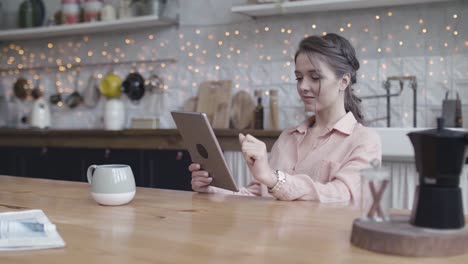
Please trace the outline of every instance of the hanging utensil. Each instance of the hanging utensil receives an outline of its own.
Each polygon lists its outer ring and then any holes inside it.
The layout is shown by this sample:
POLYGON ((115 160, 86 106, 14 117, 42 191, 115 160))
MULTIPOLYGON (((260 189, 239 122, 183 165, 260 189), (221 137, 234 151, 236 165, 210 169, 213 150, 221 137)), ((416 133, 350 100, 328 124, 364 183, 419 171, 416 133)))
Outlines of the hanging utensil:
POLYGON ((135 73, 130 73, 126 78, 122 85, 124 89, 124 93, 134 102, 139 100, 144 96, 145 92, 145 81, 143 77, 137 72, 133 72, 135 73))
POLYGON ((75 81, 74 90, 65 100, 65 103, 68 107, 73 108, 77 107, 77 106, 83 102, 83 98, 79 92, 78 91, 79 85, 79 81, 80 71, 78 71, 75 81))
POLYGON ((16 81, 13 88, 15 96, 19 99, 22 100, 28 99, 31 95, 32 86, 30 82, 25 78, 21 76, 16 80, 16 81))
POLYGON ((112 71, 114 70, 112 68, 108 73, 101 81, 99 85, 99 89, 102 95, 109 99, 112 98, 116 98, 120 97, 122 84, 121 78, 116 74, 112 71))
POLYGON ((83 93, 83 102, 85 106, 92 108, 96 106, 100 98, 101 92, 100 94, 99 88, 97 82, 97 78, 93 75, 95 74, 91 74, 88 80, 88 81, 87 85, 83 93))
POLYGON ((57 81, 57 74, 55 74, 55 81, 56 93, 50 96, 49 99, 50 103, 54 105, 61 106, 63 105, 61 93, 60 93, 57 81))
POLYGON ((42 90, 40 88, 40 80, 41 82, 40 76, 36 81, 36 83, 33 88, 31 92, 32 97, 36 100, 36 99, 40 98, 43 94, 42 90))
POLYGON ((145 87, 148 92, 154 92, 160 90, 164 88, 164 82, 163 80, 158 74, 154 73, 145 81, 145 87))

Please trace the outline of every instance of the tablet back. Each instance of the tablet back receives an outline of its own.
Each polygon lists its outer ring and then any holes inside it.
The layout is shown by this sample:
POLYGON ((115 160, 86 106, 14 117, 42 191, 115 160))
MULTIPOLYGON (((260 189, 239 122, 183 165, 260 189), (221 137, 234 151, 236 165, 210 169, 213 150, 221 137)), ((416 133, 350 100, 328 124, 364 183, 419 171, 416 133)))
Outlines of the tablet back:
POLYGON ((233 191, 238 191, 238 189, 225 160, 218 142, 209 122, 207 117, 204 113, 194 112, 171 112, 173 118, 180 134, 181 134, 185 148, 189 151, 192 161, 201 165, 201 168, 209 173, 213 180, 210 185, 221 188, 233 191))

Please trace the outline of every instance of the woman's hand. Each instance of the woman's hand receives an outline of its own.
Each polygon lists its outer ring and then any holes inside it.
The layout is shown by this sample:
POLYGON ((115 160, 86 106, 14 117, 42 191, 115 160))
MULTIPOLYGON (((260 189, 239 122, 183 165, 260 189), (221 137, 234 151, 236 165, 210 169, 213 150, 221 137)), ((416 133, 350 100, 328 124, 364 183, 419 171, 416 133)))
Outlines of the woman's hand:
POLYGON ((243 155, 254 178, 261 183, 265 184, 266 186, 271 188, 276 184, 277 180, 272 169, 270 167, 268 161, 268 156, 266 147, 265 143, 248 134, 245 137, 241 132, 239 135, 239 142, 240 142, 243 155))
POLYGON ((206 193, 210 192, 210 186, 209 186, 212 180, 212 177, 209 177, 209 173, 206 171, 201 170, 201 166, 200 165, 196 163, 192 163, 188 168, 190 172, 191 170, 192 176, 191 185, 193 190, 197 192, 206 193))

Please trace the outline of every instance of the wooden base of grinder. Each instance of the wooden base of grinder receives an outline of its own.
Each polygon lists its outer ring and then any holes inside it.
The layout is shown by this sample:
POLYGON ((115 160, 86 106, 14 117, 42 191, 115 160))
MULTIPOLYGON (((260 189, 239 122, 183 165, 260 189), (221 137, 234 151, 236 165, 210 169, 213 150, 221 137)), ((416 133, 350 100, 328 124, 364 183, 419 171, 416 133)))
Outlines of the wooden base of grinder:
POLYGON ((437 257, 458 255, 468 253, 468 228, 445 230, 422 228, 414 226, 409 223, 409 216, 393 216, 390 221, 381 222, 369 221, 358 219, 354 221, 352 229, 351 242, 354 245, 361 248, 381 253, 396 255, 418 257, 437 257))

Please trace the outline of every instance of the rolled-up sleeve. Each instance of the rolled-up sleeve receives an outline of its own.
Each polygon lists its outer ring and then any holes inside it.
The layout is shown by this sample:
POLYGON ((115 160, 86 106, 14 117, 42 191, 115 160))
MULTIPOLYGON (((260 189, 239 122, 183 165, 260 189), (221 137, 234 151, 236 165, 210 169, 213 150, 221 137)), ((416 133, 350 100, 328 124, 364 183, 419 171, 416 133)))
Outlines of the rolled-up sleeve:
POLYGON ((279 190, 272 195, 281 200, 317 200, 321 202, 344 202, 352 200, 359 200, 360 194, 360 169, 368 168, 373 160, 381 161, 381 153, 380 140, 373 140, 367 144, 360 145, 353 150, 346 161, 341 164, 331 162, 329 165, 330 167, 327 171, 330 181, 326 183, 322 183, 314 180, 308 175, 304 174, 286 174, 287 180, 279 190))

